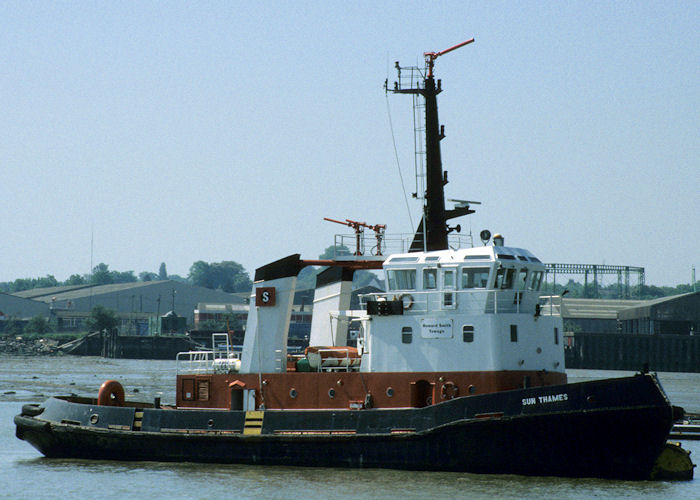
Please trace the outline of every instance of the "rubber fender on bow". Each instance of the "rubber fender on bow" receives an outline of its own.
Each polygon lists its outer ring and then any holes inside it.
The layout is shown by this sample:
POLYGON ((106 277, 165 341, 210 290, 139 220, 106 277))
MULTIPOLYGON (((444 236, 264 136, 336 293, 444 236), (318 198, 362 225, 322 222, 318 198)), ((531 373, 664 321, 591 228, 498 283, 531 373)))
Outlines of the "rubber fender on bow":
POLYGON ((123 406, 125 399, 125 392, 123 386, 118 381, 112 380, 106 380, 101 386, 98 393, 97 404, 101 406, 123 406))
POLYGON ((32 417, 40 415, 45 409, 37 404, 26 404, 22 406, 22 416, 28 416, 32 417))

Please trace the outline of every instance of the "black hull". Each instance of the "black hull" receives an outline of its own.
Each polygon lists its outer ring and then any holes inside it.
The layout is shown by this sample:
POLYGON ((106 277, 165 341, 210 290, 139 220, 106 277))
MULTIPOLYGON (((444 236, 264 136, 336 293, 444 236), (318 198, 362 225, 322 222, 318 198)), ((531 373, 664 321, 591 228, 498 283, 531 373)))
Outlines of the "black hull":
POLYGON ((336 411, 266 411, 259 434, 246 434, 246 412, 214 410, 173 410, 143 409, 142 430, 129 430, 136 409, 100 407, 54 399, 48 401, 43 413, 33 417, 25 415, 16 416, 17 436, 31 443, 46 456, 122 460, 184 461, 332 467, 375 467, 405 469, 631 479, 648 479, 672 426, 673 410, 653 376, 639 376, 630 378, 506 392, 457 399, 423 409, 336 411), (100 427, 81 420, 97 414, 100 427), (544 396, 546 403, 524 403, 544 396), (610 405, 607 399, 620 401, 610 405))

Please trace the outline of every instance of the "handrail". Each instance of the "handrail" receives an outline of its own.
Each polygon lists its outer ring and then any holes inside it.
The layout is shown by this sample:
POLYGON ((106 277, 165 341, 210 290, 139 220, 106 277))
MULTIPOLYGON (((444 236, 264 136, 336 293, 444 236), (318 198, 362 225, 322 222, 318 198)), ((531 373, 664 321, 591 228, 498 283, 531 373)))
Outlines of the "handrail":
POLYGON ((504 290, 481 289, 459 290, 413 290, 397 291, 363 294, 359 296, 361 308, 366 310, 368 301, 381 301, 404 300, 404 314, 424 314, 439 311, 455 311, 471 313, 484 313, 495 314, 510 313, 535 314, 537 303, 541 306, 539 312, 539 316, 560 316, 561 297, 542 296, 539 291, 510 289, 504 290), (445 294, 452 294, 453 298, 449 305, 445 305, 443 298, 445 294), (541 302, 546 299, 549 307, 542 307, 541 302))
MULTIPOLYGON (((347 249, 355 249, 362 255, 377 255, 377 242, 374 234, 368 235, 362 235, 358 243, 356 234, 335 234, 334 240, 333 250, 344 248, 347 249)), ((381 242, 381 255, 388 256, 392 254, 407 253, 409 250, 414 237, 414 233, 397 233, 393 234, 383 234, 381 242)), ((461 234, 452 233, 448 235, 448 243, 449 247, 454 249, 461 248, 473 248, 473 242, 470 236, 461 234)), ((333 255, 332 258, 342 257, 342 255, 333 255)))
POLYGON ((239 370, 241 357, 240 346, 229 345, 228 333, 216 333, 212 335, 212 348, 205 350, 179 352, 176 357, 176 370, 177 374, 181 374, 216 373, 220 372, 225 373, 235 372, 239 370))

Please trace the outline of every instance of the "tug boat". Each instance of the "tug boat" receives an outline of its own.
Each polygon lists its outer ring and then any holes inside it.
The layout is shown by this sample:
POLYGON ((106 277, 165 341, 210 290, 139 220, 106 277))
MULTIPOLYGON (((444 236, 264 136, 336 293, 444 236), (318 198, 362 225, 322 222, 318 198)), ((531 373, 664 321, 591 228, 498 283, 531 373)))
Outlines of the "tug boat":
POLYGON ((214 340, 214 350, 178 354, 175 405, 125 400, 123 387, 116 381, 106 381, 96 398, 53 397, 39 405, 25 405, 15 420, 17 437, 27 441, 46 456, 120 460, 184 461, 338 467, 360 467, 648 480, 655 472, 674 421, 683 411, 671 405, 656 376, 645 372, 629 377, 569 384, 565 373, 563 331, 559 297, 545 296, 541 289, 545 265, 527 249, 506 246, 504 237, 482 231, 482 246, 456 248, 451 245, 453 229, 446 221, 471 213, 474 202, 458 201, 454 209, 445 209, 444 186, 448 181, 440 159, 440 140, 445 136, 438 122, 437 97, 442 85, 433 75, 435 59, 474 40, 441 51, 425 53, 425 68, 401 68, 392 92, 425 99, 425 180, 423 220, 401 252, 386 252, 383 227, 347 221, 356 231, 356 253, 325 260, 308 260, 294 254, 256 269, 242 352, 232 351, 225 336, 214 340), (287 354, 287 341, 297 274, 308 265, 328 266, 317 278, 309 347, 303 355, 287 354), (368 269, 383 271, 387 290, 360 296, 360 309, 350 310, 353 272, 368 269), (377 241, 374 252, 364 256, 360 239, 363 227, 373 228, 377 241), (356 345, 348 346, 348 328, 358 332, 356 345))

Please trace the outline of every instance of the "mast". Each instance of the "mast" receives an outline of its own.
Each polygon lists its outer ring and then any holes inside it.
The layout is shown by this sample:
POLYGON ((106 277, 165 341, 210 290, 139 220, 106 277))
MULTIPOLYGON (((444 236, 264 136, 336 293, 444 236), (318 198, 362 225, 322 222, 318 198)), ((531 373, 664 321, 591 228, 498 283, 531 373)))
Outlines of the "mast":
POLYGON ((415 94, 423 96, 425 103, 425 120, 426 186, 424 196, 423 217, 416 232, 409 251, 425 251, 448 249, 448 233, 455 229, 447 226, 447 220, 474 212, 467 206, 458 207, 452 210, 445 210, 444 184, 447 184, 447 172, 442 169, 440 142, 444 137, 444 126, 440 126, 438 117, 437 96, 441 91, 441 80, 435 80, 433 72, 435 59, 440 56, 474 41, 473 38, 439 52, 425 52, 426 71, 413 67, 402 68, 397 61, 398 80, 394 85, 393 93, 415 94), (403 86, 401 70, 409 70, 411 77, 407 86, 403 86), (412 78, 414 73, 423 76, 422 87, 420 80, 412 78))

